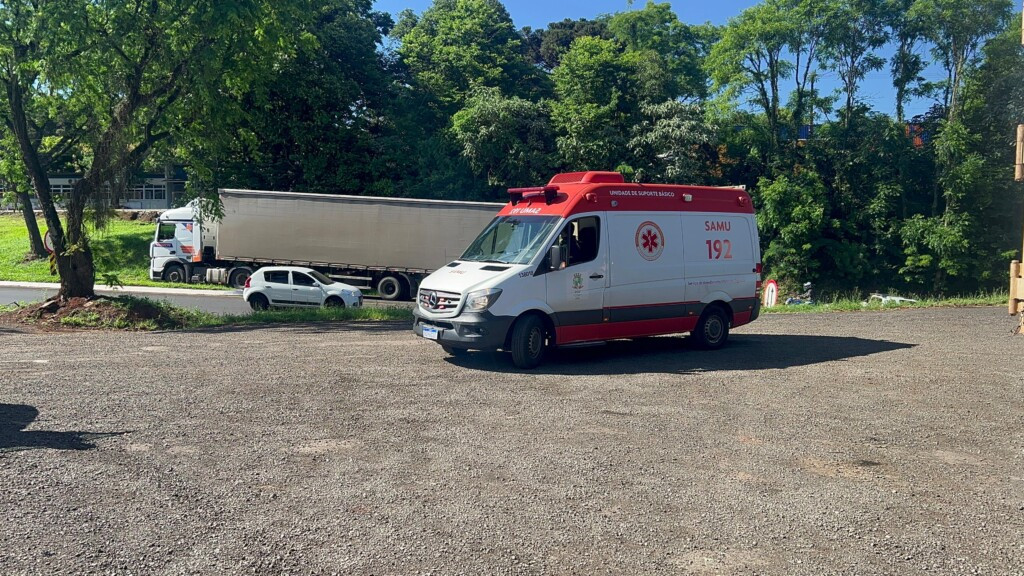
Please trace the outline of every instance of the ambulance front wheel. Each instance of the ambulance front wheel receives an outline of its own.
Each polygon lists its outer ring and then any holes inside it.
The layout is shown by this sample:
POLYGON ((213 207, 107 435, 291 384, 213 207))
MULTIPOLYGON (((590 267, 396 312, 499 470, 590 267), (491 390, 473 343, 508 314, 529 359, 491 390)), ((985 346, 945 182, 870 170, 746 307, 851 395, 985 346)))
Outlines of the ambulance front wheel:
POLYGON ((726 315, 722 308, 716 305, 712 305, 705 310, 691 334, 691 336, 698 347, 709 350, 718 349, 726 343, 729 333, 729 323, 726 315))
POLYGON ((510 346, 513 362, 516 367, 524 369, 532 369, 539 365, 543 359, 546 349, 545 326, 543 321, 537 316, 532 314, 521 318, 515 323, 512 332, 510 346))

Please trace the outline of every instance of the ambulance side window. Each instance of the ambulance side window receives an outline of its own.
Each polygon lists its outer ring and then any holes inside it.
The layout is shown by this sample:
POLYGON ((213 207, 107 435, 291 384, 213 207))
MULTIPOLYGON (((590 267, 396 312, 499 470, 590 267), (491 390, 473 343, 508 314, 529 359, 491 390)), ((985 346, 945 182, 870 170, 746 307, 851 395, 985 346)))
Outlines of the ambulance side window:
POLYGON ((558 242, 567 248, 566 266, 568 267, 592 261, 596 258, 599 250, 599 238, 600 222, 598 217, 584 217, 568 223, 560 235, 558 242))

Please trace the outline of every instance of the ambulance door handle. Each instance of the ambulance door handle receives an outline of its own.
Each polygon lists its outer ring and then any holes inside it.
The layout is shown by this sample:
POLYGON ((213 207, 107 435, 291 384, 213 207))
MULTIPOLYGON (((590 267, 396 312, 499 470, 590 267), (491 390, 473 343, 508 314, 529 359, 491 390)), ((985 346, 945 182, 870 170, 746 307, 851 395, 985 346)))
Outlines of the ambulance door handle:
POLYGON ((589 278, 592 279, 600 279, 604 277, 604 275, 602 274, 593 273, 595 274, 591 274, 589 278))

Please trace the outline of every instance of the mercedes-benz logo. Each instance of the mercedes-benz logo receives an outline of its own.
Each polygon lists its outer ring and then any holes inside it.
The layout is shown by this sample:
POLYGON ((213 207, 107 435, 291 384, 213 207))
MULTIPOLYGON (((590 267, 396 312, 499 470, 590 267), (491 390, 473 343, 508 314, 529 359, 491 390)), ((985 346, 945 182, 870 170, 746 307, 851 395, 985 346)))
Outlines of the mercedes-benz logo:
POLYGON ((438 304, 438 296, 436 291, 432 291, 428 293, 428 303, 430 308, 436 308, 438 304))

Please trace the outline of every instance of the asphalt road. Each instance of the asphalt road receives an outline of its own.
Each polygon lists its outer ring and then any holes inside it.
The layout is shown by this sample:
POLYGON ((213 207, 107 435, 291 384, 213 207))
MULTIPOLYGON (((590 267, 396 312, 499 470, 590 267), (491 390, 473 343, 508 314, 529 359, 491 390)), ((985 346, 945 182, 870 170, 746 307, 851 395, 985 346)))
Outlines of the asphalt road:
POLYGON ((397 324, 324 324, 151 333, 85 332, 25 333, 0 325, 0 570, 6 574, 572 574, 967 575, 1020 576, 1024 566, 1024 337, 1009 336, 1015 323, 1001 307, 767 316, 737 330, 727 348, 711 353, 693 350, 679 338, 652 338, 557 353, 535 372, 516 371, 505 356, 480 353, 450 359, 435 345, 397 324))
MULTIPOLYGON (((220 295, 194 295, 175 293, 144 293, 139 295, 154 299, 166 300, 177 306, 199 309, 205 311, 218 314, 245 314, 250 312, 249 306, 242 300, 240 291, 230 291, 220 295)), ((23 303, 42 301, 55 295, 58 290, 51 288, 18 288, 0 287, 0 304, 23 303)), ((100 294, 131 294, 136 293, 130 288, 115 291, 97 290, 100 294)))

